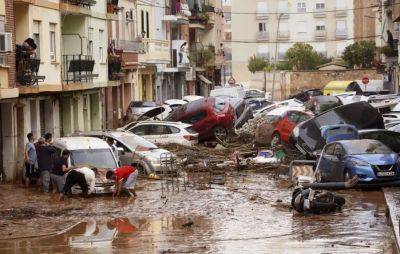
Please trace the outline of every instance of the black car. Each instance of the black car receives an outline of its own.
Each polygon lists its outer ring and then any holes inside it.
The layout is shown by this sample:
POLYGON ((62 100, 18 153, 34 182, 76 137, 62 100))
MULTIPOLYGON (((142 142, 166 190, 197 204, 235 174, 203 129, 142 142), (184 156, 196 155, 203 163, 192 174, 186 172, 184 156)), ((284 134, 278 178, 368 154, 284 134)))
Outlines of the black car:
POLYGON ((339 98, 335 96, 327 96, 321 95, 323 96, 317 96, 313 97, 308 101, 305 104, 306 108, 314 113, 314 115, 318 115, 329 110, 339 106, 342 106, 343 104, 339 98))
POLYGON ((397 132, 384 129, 370 129, 366 130, 362 130, 358 131, 359 138, 362 139, 370 139, 377 140, 381 142, 387 146, 396 153, 400 153, 400 133, 397 132))
POLYGON ((305 90, 298 93, 290 96, 289 99, 297 99, 303 102, 303 103, 309 101, 311 97, 319 96, 323 95, 323 92, 319 89, 308 89, 310 90, 305 90))

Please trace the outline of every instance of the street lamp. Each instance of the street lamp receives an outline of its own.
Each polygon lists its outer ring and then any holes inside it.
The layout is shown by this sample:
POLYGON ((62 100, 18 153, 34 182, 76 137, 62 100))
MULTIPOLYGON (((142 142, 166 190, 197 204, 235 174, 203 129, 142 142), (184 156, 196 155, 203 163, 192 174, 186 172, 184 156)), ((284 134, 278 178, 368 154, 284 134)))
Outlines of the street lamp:
POLYGON ((274 55, 275 59, 275 62, 273 70, 272 90, 271 93, 271 100, 274 101, 275 88, 275 84, 276 70, 277 69, 276 64, 278 61, 277 53, 278 51, 278 39, 279 35, 280 21, 284 14, 285 13, 280 13, 278 17, 278 21, 276 33, 275 44, 275 51, 274 55))

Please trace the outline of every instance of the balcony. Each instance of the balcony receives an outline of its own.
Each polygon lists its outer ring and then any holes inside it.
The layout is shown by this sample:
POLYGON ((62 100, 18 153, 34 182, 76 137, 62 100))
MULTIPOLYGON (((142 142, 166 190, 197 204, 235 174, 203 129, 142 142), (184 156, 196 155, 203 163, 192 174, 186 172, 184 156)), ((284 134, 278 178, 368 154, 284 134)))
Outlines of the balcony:
POLYGON ((181 49, 182 45, 187 41, 183 40, 173 40, 172 43, 172 65, 174 68, 178 68, 185 69, 190 68, 190 66, 189 57, 187 52, 181 52, 181 49))
POLYGON ((264 32, 257 32, 256 39, 257 37, 257 41, 268 41, 269 39, 269 33, 266 31, 262 31, 264 32))
POLYGON ((121 79, 124 75, 124 74, 122 71, 122 62, 119 56, 117 55, 109 55, 108 60, 108 79, 111 81, 116 81, 121 79))
POLYGON ((117 14, 120 9, 121 11, 121 7, 118 7, 119 1, 120 0, 107 0, 107 14, 117 14))
POLYGON ((348 36, 347 30, 338 30, 337 28, 335 35, 336 39, 346 39, 348 36))
POLYGON ((214 66, 215 64, 215 47, 213 46, 204 46, 199 43, 195 43, 197 44, 192 44, 190 50, 190 62, 198 67, 203 68, 205 68, 209 66, 214 66))
POLYGON ((71 83, 92 83, 94 78, 96 78, 100 75, 96 74, 93 74, 93 70, 95 62, 90 55, 62 55, 62 72, 63 74, 62 81, 68 84, 71 83))
POLYGON ((286 41, 290 39, 290 32, 288 31, 279 31, 278 34, 278 40, 281 41, 286 41))
POLYGON ((91 12, 90 8, 96 4, 96 1, 92 0, 64 0, 60 1, 60 11, 64 12, 65 13, 70 13, 86 15, 90 15, 92 13, 91 12))
POLYGON ((30 55, 19 48, 17 46, 16 59, 17 57, 16 66, 16 71, 17 73, 16 78, 18 83, 23 86, 29 86, 38 85, 39 82, 43 82, 45 80, 45 76, 38 75, 39 71, 40 63, 40 59, 32 59, 30 55))
POLYGON ((139 65, 138 54, 137 52, 132 52, 124 51, 120 50, 122 51, 117 51, 117 53, 116 53, 119 57, 121 63, 120 64, 122 69, 125 70, 132 70, 137 69, 139 65))
POLYGON ((318 40, 325 40, 326 38, 326 30, 316 30, 315 33, 315 39, 318 40))
POLYGON ((257 12, 256 19, 259 20, 264 20, 269 18, 269 12, 268 14, 267 10, 262 10, 264 11, 258 10, 257 12))
POLYGON ((163 21, 168 21, 179 24, 188 24, 189 20, 189 18, 191 15, 188 4, 181 3, 176 0, 171 0, 170 3, 170 8, 167 8, 167 13, 164 17, 163 21))
POLYGON ((335 9, 335 17, 338 18, 342 18, 347 17, 347 11, 345 7, 339 7, 335 9))
POLYGON ((314 14, 314 18, 326 18, 326 14, 325 10, 326 12, 325 8, 320 8, 315 10, 313 16, 314 14))
POLYGON ((144 39, 143 41, 146 49, 146 53, 144 54, 139 55, 139 62, 142 63, 154 64, 163 63, 167 64, 170 63, 171 59, 171 52, 170 41, 166 40, 162 40, 144 39))
POLYGON ((213 6, 209 5, 203 5, 201 9, 197 6, 192 9, 191 12, 192 15, 189 18, 189 27, 192 28, 199 29, 203 29, 212 28, 214 24, 215 20, 215 9, 213 6))
POLYGON ((127 52, 135 52, 141 54, 142 54, 146 53, 146 49, 145 44, 141 41, 123 40, 119 40, 116 46, 115 45, 116 49, 124 50, 122 51, 127 52))

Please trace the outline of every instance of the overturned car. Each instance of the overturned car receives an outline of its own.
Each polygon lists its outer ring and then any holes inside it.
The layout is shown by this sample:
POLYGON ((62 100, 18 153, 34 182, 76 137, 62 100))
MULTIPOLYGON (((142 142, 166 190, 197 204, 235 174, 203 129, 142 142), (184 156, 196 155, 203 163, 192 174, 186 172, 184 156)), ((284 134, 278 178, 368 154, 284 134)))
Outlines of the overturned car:
POLYGON ((321 129, 322 127, 332 125, 348 124, 354 126, 357 130, 370 129, 384 129, 384 123, 381 114, 367 102, 358 102, 341 106, 328 111, 300 124, 294 128, 291 137, 291 141, 299 151, 311 158, 315 158, 318 153, 322 150, 326 143, 326 139, 322 136, 321 129))

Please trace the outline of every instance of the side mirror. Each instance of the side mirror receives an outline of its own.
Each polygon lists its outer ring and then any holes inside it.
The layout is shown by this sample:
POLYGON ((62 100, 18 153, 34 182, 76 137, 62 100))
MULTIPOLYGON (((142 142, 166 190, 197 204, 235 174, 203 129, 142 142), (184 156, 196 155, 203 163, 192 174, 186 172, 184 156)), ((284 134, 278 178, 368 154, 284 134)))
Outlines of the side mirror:
POLYGON ((118 147, 118 149, 117 147, 118 155, 124 155, 125 153, 124 149, 122 147, 118 147))

